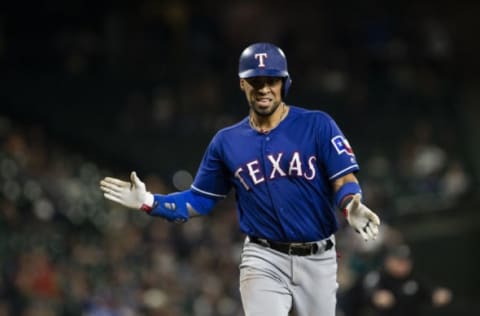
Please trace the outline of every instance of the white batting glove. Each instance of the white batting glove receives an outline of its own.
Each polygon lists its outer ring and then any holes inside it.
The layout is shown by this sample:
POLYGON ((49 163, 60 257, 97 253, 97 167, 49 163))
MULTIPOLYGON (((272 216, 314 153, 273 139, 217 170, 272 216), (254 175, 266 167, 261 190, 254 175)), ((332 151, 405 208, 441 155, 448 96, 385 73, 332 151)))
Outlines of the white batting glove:
POLYGON ((154 200, 153 194, 147 191, 144 183, 137 177, 136 172, 132 171, 130 175, 130 182, 120 180, 120 179, 108 177, 104 178, 100 183, 100 188, 104 193, 104 197, 107 199, 133 209, 143 209, 146 207, 152 207, 154 200))
POLYGON ((380 220, 378 216, 366 206, 361 202, 361 194, 355 194, 350 202, 346 206, 344 210, 347 222, 359 233, 365 241, 376 238, 379 230, 380 220))

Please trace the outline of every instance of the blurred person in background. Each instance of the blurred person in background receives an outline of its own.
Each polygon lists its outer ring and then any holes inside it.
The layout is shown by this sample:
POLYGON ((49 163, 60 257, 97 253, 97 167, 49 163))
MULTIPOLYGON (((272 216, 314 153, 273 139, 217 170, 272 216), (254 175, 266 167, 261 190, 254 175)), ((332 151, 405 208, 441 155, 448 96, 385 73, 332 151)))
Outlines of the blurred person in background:
POLYGON ((414 263, 410 248, 406 243, 389 248, 384 256, 382 266, 378 269, 373 270, 369 272, 363 277, 358 279, 356 283, 347 294, 349 303, 344 311, 346 316, 360 316, 364 315, 377 316, 415 316, 422 315, 423 310, 430 307, 437 308, 448 305, 452 299, 452 295, 451 290, 445 287, 433 286, 423 279, 417 276, 414 272, 414 263))

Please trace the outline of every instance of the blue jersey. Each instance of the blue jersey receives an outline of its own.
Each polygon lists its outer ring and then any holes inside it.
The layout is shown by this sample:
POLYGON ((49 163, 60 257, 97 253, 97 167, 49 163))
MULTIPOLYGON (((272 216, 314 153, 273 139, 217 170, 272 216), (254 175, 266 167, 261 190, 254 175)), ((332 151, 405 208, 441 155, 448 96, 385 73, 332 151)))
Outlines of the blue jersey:
POLYGON ((308 110, 290 105, 290 110, 286 118, 268 133, 261 133, 250 126, 248 117, 234 125, 220 130, 213 138, 206 151, 192 186, 192 190, 209 197, 225 197, 231 189, 235 188, 240 229, 245 234, 277 241, 303 242, 324 239, 334 233, 338 228, 333 200, 332 180, 352 172, 358 171, 359 167, 350 145, 333 119, 326 112, 308 110))

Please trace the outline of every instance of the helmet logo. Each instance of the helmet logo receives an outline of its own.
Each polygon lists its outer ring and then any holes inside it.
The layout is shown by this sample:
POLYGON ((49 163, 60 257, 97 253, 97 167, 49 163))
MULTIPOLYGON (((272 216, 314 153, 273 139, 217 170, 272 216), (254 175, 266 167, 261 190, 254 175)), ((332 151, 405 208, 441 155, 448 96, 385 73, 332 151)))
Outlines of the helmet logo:
POLYGON ((254 55, 255 59, 258 59, 259 61, 258 67, 265 67, 264 59, 268 57, 267 53, 257 53, 254 55))

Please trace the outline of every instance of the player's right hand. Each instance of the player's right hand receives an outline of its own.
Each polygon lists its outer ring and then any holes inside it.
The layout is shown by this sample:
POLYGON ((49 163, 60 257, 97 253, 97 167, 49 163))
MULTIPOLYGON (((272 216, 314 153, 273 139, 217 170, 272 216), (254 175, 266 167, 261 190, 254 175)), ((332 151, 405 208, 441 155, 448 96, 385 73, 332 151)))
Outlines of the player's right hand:
POLYGON ((140 209, 146 207, 152 207, 154 200, 154 198, 152 194, 146 190, 146 186, 138 177, 134 171, 130 175, 130 182, 120 180, 120 179, 109 177, 105 177, 100 183, 100 188, 104 193, 104 197, 107 199, 133 209, 140 209))

